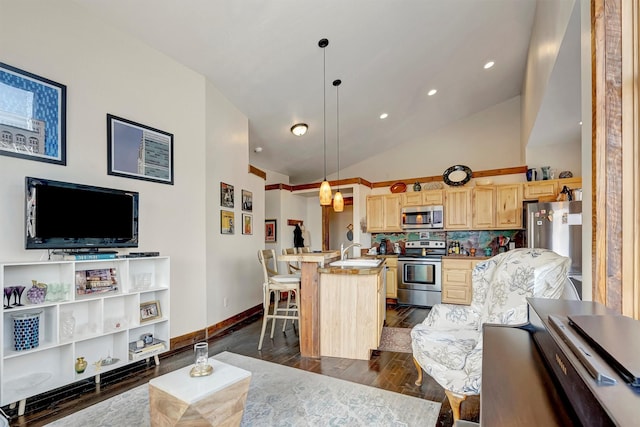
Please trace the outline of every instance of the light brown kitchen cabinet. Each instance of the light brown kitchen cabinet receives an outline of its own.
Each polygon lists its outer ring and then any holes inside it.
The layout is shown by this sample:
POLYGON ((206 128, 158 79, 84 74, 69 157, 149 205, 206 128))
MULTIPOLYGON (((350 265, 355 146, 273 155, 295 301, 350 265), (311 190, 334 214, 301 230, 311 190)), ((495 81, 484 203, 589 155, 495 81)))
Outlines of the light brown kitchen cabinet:
POLYGON ((388 267, 386 273, 386 298, 397 299, 397 286, 398 264, 398 257, 386 257, 386 266, 388 267))
POLYGON ((574 177, 570 178, 526 182, 524 183, 523 196, 524 200, 537 200, 544 197, 556 197, 565 185, 570 189, 579 188, 582 186, 582 181, 581 177, 574 177))
POLYGON ((443 256, 442 265, 442 303, 468 305, 471 303, 472 295, 472 271, 475 266, 484 260, 466 259, 454 259, 443 256))
POLYGON ((445 221, 445 228, 449 230, 460 229, 466 230, 472 228, 472 188, 450 188, 445 191, 444 215, 445 221))
POLYGON ((403 207, 422 206, 443 205, 443 190, 424 190, 426 191, 403 193, 403 207))
POLYGON ((401 224, 401 214, 402 194, 391 194, 389 195, 373 195, 367 196, 367 232, 371 233, 384 232, 398 232, 402 231, 401 224))
POLYGON ((473 194, 472 204, 473 208, 472 213, 472 227, 475 229, 489 229, 494 228, 496 217, 496 191, 494 186, 478 186, 473 188, 472 192, 473 194))
POLYGON ((501 185, 496 186, 496 203, 495 224, 495 228, 502 229, 522 228, 522 201, 522 186, 519 184, 501 185))

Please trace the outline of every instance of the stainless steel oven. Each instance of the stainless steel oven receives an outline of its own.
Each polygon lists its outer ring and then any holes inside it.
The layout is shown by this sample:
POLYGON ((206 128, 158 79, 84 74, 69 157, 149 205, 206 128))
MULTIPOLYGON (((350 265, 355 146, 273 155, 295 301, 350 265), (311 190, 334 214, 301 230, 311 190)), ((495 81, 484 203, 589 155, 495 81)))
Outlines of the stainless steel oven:
POLYGON ((430 307, 441 302, 442 264, 442 256, 446 251, 446 243, 442 241, 408 241, 405 246, 405 255, 398 258, 398 303, 430 307))

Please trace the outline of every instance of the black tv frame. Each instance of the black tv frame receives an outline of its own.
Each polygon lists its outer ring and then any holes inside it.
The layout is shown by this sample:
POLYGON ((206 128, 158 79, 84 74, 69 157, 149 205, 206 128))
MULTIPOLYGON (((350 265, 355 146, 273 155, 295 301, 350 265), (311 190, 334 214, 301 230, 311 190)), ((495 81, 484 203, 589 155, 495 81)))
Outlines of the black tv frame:
MULTIPOLYGON (((31 177, 25 177, 25 233, 25 249, 41 249, 60 250, 71 253, 85 252, 96 252, 100 249, 117 248, 133 248, 138 247, 139 239, 139 192, 74 183, 31 177), (63 189, 76 190, 81 190, 85 192, 95 193, 96 197, 102 194, 109 196, 126 196, 132 198, 131 236, 114 238, 109 236, 93 237, 76 237, 62 236, 43 238, 37 234, 38 221, 36 216, 38 200, 37 186, 51 186, 63 189)), ((91 216, 91 209, 87 209, 87 214, 91 216)), ((97 214, 95 220, 101 220, 97 214)), ((59 206, 61 210, 66 206, 59 206)))

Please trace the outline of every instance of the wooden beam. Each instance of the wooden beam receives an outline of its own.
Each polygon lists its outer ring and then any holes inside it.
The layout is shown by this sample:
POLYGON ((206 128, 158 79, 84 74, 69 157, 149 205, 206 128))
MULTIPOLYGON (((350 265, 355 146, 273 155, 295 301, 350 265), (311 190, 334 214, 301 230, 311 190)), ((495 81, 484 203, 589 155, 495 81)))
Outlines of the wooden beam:
POLYGON ((260 169, 249 164, 248 168, 248 172, 260 177, 261 178, 265 181, 267 177, 265 172, 260 169))

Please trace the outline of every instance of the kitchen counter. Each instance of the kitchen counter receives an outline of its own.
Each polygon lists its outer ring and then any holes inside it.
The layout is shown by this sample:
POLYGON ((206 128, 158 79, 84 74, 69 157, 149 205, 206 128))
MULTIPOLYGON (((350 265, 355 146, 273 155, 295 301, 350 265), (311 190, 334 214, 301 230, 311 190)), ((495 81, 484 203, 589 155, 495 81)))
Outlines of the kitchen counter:
POLYGON ((493 257, 481 256, 474 256, 474 257, 463 255, 455 254, 451 254, 453 255, 449 255, 443 256, 443 258, 454 259, 462 259, 481 260, 487 260, 493 257))
POLYGON ((328 274, 351 275, 364 275, 379 274, 385 266, 384 262, 377 267, 334 267, 330 266, 322 267, 318 268, 318 272, 322 274, 328 274))

